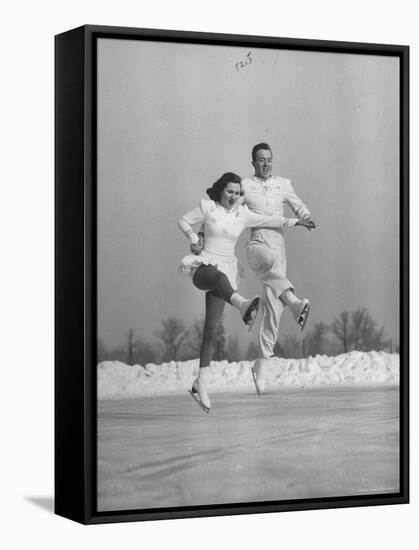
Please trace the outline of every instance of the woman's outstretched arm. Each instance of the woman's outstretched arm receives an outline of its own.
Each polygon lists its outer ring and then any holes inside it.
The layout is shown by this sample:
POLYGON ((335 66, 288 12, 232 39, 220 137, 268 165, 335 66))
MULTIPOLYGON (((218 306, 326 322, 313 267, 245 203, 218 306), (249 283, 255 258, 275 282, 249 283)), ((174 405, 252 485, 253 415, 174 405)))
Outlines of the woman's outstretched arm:
POLYGON ((289 218, 277 215, 268 216, 258 214, 249 210, 247 206, 245 208, 245 223, 246 227, 256 227, 277 228, 299 226, 303 226, 310 230, 315 228, 314 222, 306 220, 301 220, 297 218, 289 218))

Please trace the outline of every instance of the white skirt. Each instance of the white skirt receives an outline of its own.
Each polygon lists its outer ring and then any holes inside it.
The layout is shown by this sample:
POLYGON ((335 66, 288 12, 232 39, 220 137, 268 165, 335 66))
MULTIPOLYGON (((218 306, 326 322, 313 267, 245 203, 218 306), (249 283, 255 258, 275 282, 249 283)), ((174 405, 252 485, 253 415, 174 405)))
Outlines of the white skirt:
POLYGON ((180 272, 192 278, 197 268, 203 265, 212 265, 218 268, 218 270, 224 273, 227 277, 233 289, 237 289, 237 276, 238 266, 236 258, 234 258, 226 262, 225 260, 212 256, 203 251, 198 255, 188 255, 183 258, 178 269, 180 272))

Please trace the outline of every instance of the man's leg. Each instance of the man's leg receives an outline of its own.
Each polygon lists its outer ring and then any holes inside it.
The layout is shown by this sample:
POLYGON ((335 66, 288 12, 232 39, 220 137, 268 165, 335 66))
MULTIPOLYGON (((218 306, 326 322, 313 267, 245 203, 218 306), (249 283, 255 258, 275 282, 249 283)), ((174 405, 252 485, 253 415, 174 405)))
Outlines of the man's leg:
POLYGON ((259 333, 259 343, 262 357, 268 358, 274 355, 274 347, 277 341, 279 330, 279 326, 282 314, 284 310, 284 306, 272 289, 272 288, 265 283, 263 285, 263 291, 261 313, 261 323, 259 333))
POLYGON ((273 349, 278 337, 279 327, 280 320, 284 309, 284 304, 278 299, 286 290, 293 289, 292 283, 286 278, 285 273, 286 262, 285 255, 285 248, 273 249, 264 244, 258 243, 248 245, 247 250, 248 261, 249 265, 263 285, 262 312, 262 319, 259 336, 259 342, 262 357, 268 358, 273 355, 273 349))
POLYGON ((270 357, 274 354, 274 347, 278 337, 280 320, 285 307, 280 300, 276 297, 276 293, 268 285, 264 284, 264 289, 262 301, 262 317, 259 334, 259 344, 261 352, 261 357, 256 360, 252 368, 252 373, 257 393, 262 396, 265 388, 265 364, 270 357))
POLYGON ((274 347, 278 337, 280 320, 285 307, 278 297, 289 289, 293 289, 292 285, 285 275, 285 268, 286 264, 285 255, 285 246, 277 250, 272 249, 265 245, 259 243, 248 246, 248 261, 250 266, 263 285, 262 312, 262 318, 259 335, 259 345, 261 353, 261 358, 257 359, 252 368, 252 373, 257 393, 261 396, 264 391, 265 385, 265 380, 264 367, 266 362, 274 353, 274 347))

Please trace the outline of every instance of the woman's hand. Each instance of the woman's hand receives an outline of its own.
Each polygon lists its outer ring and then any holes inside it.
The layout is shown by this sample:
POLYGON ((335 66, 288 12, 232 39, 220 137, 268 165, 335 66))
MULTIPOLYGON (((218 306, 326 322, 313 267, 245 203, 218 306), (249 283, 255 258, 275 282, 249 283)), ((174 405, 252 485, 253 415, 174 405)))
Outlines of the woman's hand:
POLYGON ((310 231, 316 228, 317 227, 314 221, 310 219, 306 219, 308 220, 299 220, 296 224, 296 226, 300 226, 304 227, 308 230, 310 231))
POLYGON ((200 254, 204 247, 205 243, 204 235, 203 233, 199 233, 199 240, 197 243, 193 244, 190 245, 190 249, 193 254, 198 255, 200 254))

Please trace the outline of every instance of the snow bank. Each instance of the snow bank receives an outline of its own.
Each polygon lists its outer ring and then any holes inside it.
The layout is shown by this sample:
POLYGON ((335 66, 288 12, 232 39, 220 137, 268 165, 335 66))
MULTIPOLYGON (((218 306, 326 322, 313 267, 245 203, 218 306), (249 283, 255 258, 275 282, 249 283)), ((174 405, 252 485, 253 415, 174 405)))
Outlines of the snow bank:
MULTIPOLYGON (((393 384, 399 382, 399 355, 382 352, 360 352, 355 351, 334 357, 320 355, 303 359, 290 359, 274 358, 266 361, 266 369, 267 387, 290 386, 303 386, 347 384, 373 384, 382 383, 393 384)), ((158 365, 151 364, 130 366, 118 361, 104 361, 97 366, 98 379, 98 398, 121 398, 182 392, 189 388, 198 370, 198 359, 182 362, 171 362, 158 365)), ((253 385, 250 368, 254 361, 243 361, 231 363, 222 361, 212 363, 209 369, 208 388, 212 391, 225 391, 248 388, 253 385)))

